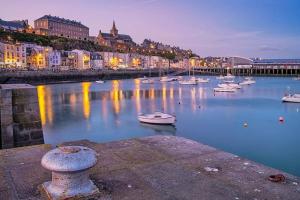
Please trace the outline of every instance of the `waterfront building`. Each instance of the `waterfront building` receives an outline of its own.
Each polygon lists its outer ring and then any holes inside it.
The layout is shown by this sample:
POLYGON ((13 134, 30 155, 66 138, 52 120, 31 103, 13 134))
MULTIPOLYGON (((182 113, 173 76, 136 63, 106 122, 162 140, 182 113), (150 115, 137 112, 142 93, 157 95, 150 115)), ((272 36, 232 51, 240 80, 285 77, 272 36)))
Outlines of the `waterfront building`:
POLYGON ((26 44, 28 43, 24 44, 26 48, 26 56, 27 66, 33 69, 45 69, 49 67, 49 56, 52 52, 53 51, 52 47, 46 47, 34 44, 26 44))
POLYGON ((82 23, 72 20, 62 18, 49 15, 46 15, 34 21, 34 25, 35 31, 37 34, 53 36, 64 37, 73 39, 84 40, 88 40, 89 38, 89 28, 82 24, 82 23))
POLYGON ((66 70, 71 70, 78 69, 78 54, 77 52, 67 51, 62 51, 61 54, 61 69, 66 70))
POLYGON ((0 64, 4 66, 4 67, 15 68, 25 68, 26 66, 26 48, 24 44, 18 43, 14 44, 6 42, 0 42, 0 64))
POLYGON ((227 67, 234 68, 248 68, 252 66, 253 62, 253 60, 248 58, 240 57, 234 56, 236 57, 229 57, 227 61, 227 67))
POLYGON ((101 54, 97 52, 92 52, 90 55, 90 64, 92 69, 102 69, 103 67, 103 60, 101 54))
POLYGON ((135 44, 132 39, 129 35, 121 34, 119 34, 119 32, 116 26, 115 22, 113 22, 113 25, 111 30, 110 33, 102 33, 101 30, 100 30, 96 40, 97 40, 97 43, 102 46, 106 46, 111 47, 117 50, 122 50, 124 51, 128 49, 129 47, 134 46, 135 46, 135 44))
POLYGON ((23 32, 29 27, 28 23, 28 20, 21 20, 7 21, 0 19, 0 29, 2 29, 6 31, 16 31, 23 32))
MULTIPOLYGON (((76 49, 71 51, 76 54, 77 54, 76 56, 77 60, 75 60, 77 65, 75 69, 82 70, 90 69, 91 65, 90 64, 90 52, 84 50, 80 50, 76 49)), ((70 54, 73 55, 75 54, 70 54)))
POLYGON ((48 58, 49 62, 49 66, 50 68, 57 67, 61 66, 62 62, 61 61, 61 52, 56 50, 55 50, 51 52, 50 51, 48 58))
POLYGON ((130 54, 126 53, 110 52, 102 52, 103 62, 104 60, 104 66, 111 68, 117 69, 118 68, 127 68, 130 64, 130 54))

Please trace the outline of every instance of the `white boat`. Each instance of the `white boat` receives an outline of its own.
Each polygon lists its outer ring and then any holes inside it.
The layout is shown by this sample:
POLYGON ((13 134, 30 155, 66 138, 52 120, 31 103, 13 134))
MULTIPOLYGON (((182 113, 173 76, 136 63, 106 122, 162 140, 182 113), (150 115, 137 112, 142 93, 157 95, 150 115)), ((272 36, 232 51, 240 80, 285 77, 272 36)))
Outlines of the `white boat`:
POLYGON ((216 78, 216 79, 221 80, 225 79, 224 78, 224 77, 225 76, 221 75, 217 77, 216 78))
POLYGON ((244 81, 238 84, 241 85, 251 85, 256 83, 257 82, 250 77, 246 77, 244 81))
POLYGON ((145 84, 153 84, 154 82, 154 80, 152 79, 146 79, 142 80, 142 83, 145 84))
POLYGON ((176 79, 178 78, 170 77, 163 77, 159 80, 162 82, 170 82, 178 80, 176 79))
POLYGON ((242 88, 239 84, 233 83, 227 83, 229 84, 224 83, 222 84, 218 84, 218 87, 223 88, 228 88, 241 89, 242 88))
POLYGON ((208 83, 209 81, 209 79, 198 78, 193 76, 192 76, 190 80, 193 80, 199 83, 208 83))
POLYGON ((229 87, 222 88, 218 87, 220 88, 214 88, 214 92, 236 92, 237 90, 237 89, 229 87))
POLYGON ((148 79, 145 75, 144 77, 138 78, 136 79, 141 80, 147 80, 148 79))
POLYGON ((101 84, 105 83, 105 81, 99 80, 94 82, 97 82, 95 83, 101 84))
POLYGON ((179 84, 184 85, 196 85, 199 83, 195 80, 192 79, 188 80, 183 80, 179 81, 179 84))
POLYGON ((158 112, 156 112, 152 114, 142 114, 138 116, 138 120, 143 123, 153 124, 157 124, 166 125, 174 124, 176 120, 176 117, 172 115, 164 113, 158 112))
POLYGON ((226 80, 223 82, 228 83, 234 83, 234 80, 226 80))
POLYGON ((224 79, 234 79, 236 77, 230 74, 226 74, 228 75, 224 76, 224 79))
POLYGON ((285 102, 300 103, 300 94, 296 94, 292 95, 290 94, 282 98, 282 101, 285 102))

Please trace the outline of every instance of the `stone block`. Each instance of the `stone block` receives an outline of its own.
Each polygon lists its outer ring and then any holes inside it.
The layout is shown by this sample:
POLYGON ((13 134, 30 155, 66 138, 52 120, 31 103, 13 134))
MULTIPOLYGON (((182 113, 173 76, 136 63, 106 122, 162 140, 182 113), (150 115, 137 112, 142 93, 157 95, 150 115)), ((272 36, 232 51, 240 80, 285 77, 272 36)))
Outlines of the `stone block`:
POLYGON ((30 140, 29 133, 27 132, 20 132, 16 134, 14 134, 14 142, 17 143, 21 142, 28 141, 30 140))
POLYGON ((34 103, 38 103, 38 101, 37 96, 26 96, 28 97, 22 96, 15 96, 12 100, 13 105, 22 104, 34 103))
POLYGON ((0 96, 3 100, 4 98, 11 99, 12 97, 12 91, 9 89, 1 89, 0 92, 0 96))
POLYGON ((33 140, 42 139, 43 137, 43 131, 41 130, 33 130, 35 131, 31 131, 30 134, 30 138, 33 140))

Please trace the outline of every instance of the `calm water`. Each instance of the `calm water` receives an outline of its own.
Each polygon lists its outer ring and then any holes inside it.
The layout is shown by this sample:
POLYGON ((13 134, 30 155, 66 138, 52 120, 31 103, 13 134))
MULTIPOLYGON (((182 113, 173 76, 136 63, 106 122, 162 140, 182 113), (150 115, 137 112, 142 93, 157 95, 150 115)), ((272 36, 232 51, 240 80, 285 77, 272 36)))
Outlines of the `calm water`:
POLYGON ((90 82, 81 83, 39 86, 38 91, 41 115, 45 138, 45 142, 55 145, 67 141, 85 139, 97 142, 105 142, 137 137, 156 135, 173 135, 186 137, 209 145, 291 173, 300 176, 300 104, 283 104, 280 99, 289 90, 300 93, 300 82, 294 81, 290 78, 256 78, 257 83, 252 86, 248 86, 234 94, 214 94, 212 88, 216 86, 218 82, 215 77, 211 77, 211 82, 207 84, 201 84, 197 86, 183 86, 176 83, 157 83, 153 85, 142 85, 139 80, 119 80, 109 81, 104 84, 88 83, 90 82), (176 128, 171 126, 164 127, 152 125, 142 125, 137 120, 138 113, 145 113, 163 111, 176 114, 177 118, 176 128), (284 123, 277 122, 280 115, 286 119, 284 123), (249 123, 247 129, 243 126, 245 122, 249 123))

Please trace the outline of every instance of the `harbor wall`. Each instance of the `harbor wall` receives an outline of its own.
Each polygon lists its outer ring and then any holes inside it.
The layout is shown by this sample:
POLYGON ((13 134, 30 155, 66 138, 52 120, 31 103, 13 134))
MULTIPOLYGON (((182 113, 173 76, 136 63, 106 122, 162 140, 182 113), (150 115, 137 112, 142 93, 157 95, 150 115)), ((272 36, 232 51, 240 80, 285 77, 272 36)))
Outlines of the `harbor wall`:
POLYGON ((0 148, 4 149, 9 148, 32 145, 44 143, 43 134, 40 116, 37 94, 36 87, 26 84, 2 84, 0 87, 0 139, 0 148))

